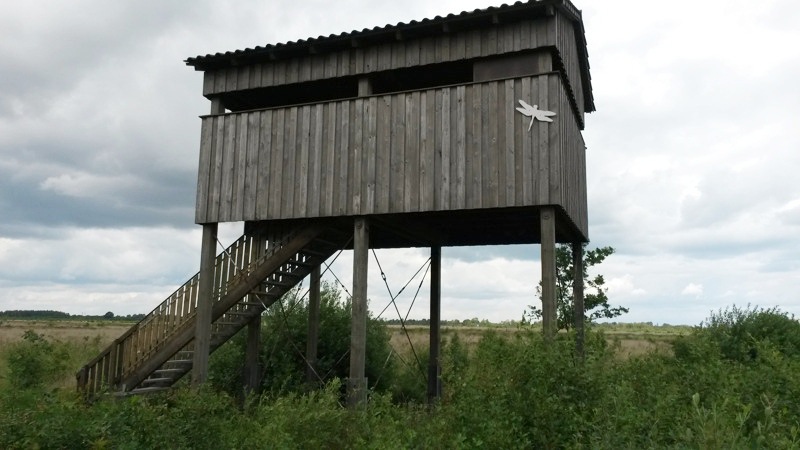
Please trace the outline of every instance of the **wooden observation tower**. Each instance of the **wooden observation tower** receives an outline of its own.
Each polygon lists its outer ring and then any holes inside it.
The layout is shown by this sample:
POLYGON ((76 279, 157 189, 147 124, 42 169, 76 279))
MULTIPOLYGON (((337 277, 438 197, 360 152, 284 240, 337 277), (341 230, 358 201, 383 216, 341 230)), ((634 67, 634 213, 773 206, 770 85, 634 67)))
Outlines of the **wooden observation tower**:
MULTIPOLYGON (((203 227, 200 271, 78 373, 78 385, 91 394, 103 388, 132 393, 164 389, 190 371, 196 383, 206 379, 209 353, 245 327, 249 327, 248 366, 254 384, 261 312, 307 276, 318 287, 319 266, 342 247, 354 250, 349 396, 352 403, 363 401, 368 248, 430 247, 432 256, 429 396, 439 395, 440 250, 442 246, 541 243, 544 334, 555 333, 555 242, 573 243, 576 264, 581 262, 581 244, 588 240, 585 147, 581 134, 585 114, 594 108, 581 12, 568 0, 530 1, 329 36, 188 58, 186 64, 204 73, 203 95, 211 101, 210 114, 202 117, 195 221, 203 227), (217 223, 244 222, 244 235, 221 254, 216 254, 217 223)), ((582 286, 576 285, 576 302, 582 302, 582 286)))

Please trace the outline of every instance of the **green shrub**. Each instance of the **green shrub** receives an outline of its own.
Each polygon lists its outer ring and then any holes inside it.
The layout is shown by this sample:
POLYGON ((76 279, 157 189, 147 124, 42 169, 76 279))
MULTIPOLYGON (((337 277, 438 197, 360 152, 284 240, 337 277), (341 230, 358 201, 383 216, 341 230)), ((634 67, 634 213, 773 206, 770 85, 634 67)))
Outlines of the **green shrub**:
POLYGON ((800 323, 778 309, 740 308, 734 306, 714 313, 688 336, 676 340, 673 345, 676 364, 669 369, 670 384, 681 387, 683 398, 693 398, 685 440, 699 446, 731 447, 746 442, 757 448, 767 435, 771 441, 782 441, 800 429, 800 387, 800 323))
MULTIPOLYGON (((341 402, 342 382, 335 376, 318 389, 309 390, 302 385, 304 369, 293 360, 291 343, 276 344, 286 359, 275 362, 299 373, 298 385, 284 384, 282 390, 265 389, 265 395, 247 397, 243 403, 218 390, 179 388, 162 395, 116 399, 105 398, 87 406, 73 390, 0 389, 0 448, 513 448, 800 448, 800 360, 790 349, 793 325, 775 316, 775 312, 756 310, 746 314, 719 314, 675 344, 675 355, 661 352, 621 359, 600 333, 587 333, 585 358, 575 358, 573 335, 560 335, 554 342, 546 343, 538 332, 488 333, 478 343, 466 346, 454 333, 442 348, 443 400, 429 408, 410 393, 419 375, 411 360, 406 373, 394 366, 394 382, 385 386, 387 393, 371 391, 368 407, 348 411, 341 402), (748 347, 735 358, 723 355, 724 344, 736 340, 732 324, 742 325, 758 357, 751 359, 748 347), (755 333, 760 320, 783 327, 780 335, 755 333), (398 393, 405 392, 404 403, 396 404, 398 393)), ((19 359, 16 364, 46 375, 53 361, 42 355, 58 355, 59 343, 30 334, 13 348, 31 360, 19 359)), ((237 337, 232 345, 216 355, 218 368, 232 371, 229 380, 239 379, 243 338, 237 337)), ((305 313, 292 323, 294 312, 286 303, 280 321, 265 321, 265 328, 294 323, 299 335, 305 333, 305 313)), ((331 316, 349 326, 349 313, 331 316)), ((330 332, 349 336, 349 327, 330 332)), ((281 329, 272 328, 273 335, 282 336, 281 329)), ((385 357, 375 365, 382 369, 385 357)), ((304 341, 295 345, 304 350, 304 341)))
POLYGON ((800 357, 800 322, 777 308, 761 309, 757 307, 751 309, 749 305, 744 310, 733 306, 712 314, 701 326, 698 334, 706 337, 717 345, 722 356, 729 360, 742 362, 756 360, 759 355, 758 349, 760 344, 773 348, 786 357, 800 357))
MULTIPOLYGON (((265 312, 262 317, 260 365, 262 369, 261 392, 277 395, 292 392, 302 392, 308 390, 305 355, 308 330, 308 302, 298 295, 298 290, 293 290, 265 312)), ((315 384, 323 385, 335 378, 346 379, 349 375, 349 358, 351 321, 350 302, 341 298, 341 293, 328 283, 323 283, 321 290, 319 334, 316 368, 318 378, 315 384)), ((209 377, 212 385, 235 396, 240 396, 243 388, 242 379, 246 329, 242 331, 213 354, 210 362, 209 377)), ((389 333, 385 325, 369 316, 367 320, 366 376, 371 387, 375 387, 377 381, 379 389, 388 389, 394 383, 391 363, 387 364, 390 354, 389 333)))
POLYGON ((24 333, 22 341, 11 345, 6 354, 9 384, 14 387, 23 389, 40 388, 59 379, 68 370, 67 363, 69 359, 69 351, 63 343, 50 341, 30 329, 24 333))

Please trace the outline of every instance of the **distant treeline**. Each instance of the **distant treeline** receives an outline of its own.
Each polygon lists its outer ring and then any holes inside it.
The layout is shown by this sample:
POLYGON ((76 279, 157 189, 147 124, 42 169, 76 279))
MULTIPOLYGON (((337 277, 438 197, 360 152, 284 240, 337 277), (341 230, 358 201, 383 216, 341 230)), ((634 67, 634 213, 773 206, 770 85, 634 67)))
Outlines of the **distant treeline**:
POLYGON ((7 311, 0 311, 0 318, 23 319, 52 319, 75 320, 95 319, 129 321, 137 321, 144 318, 145 314, 132 314, 124 316, 120 316, 116 315, 112 312, 108 312, 103 315, 73 315, 61 311, 47 310, 9 310, 7 311))
MULTIPOLYGON (((451 326, 488 327, 511 327, 519 325, 519 322, 513 321, 506 321, 499 323, 493 323, 486 319, 471 318, 473 319, 457 320, 441 320, 441 326, 451 326)), ((429 326, 431 320, 427 319, 407 319, 402 322, 408 326, 429 326)), ((401 325, 400 319, 382 319, 383 322, 388 325, 401 325)))

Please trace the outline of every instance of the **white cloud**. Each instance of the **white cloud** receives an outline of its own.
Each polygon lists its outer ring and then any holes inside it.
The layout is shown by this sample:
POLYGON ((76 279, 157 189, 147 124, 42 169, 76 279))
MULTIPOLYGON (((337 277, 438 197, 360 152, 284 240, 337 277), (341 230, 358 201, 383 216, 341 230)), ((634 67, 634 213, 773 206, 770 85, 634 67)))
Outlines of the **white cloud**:
POLYGON ((681 292, 682 295, 688 296, 701 297, 703 293, 703 285, 696 283, 689 283, 681 292))
POLYGON ((606 280, 606 285, 608 289, 608 295, 612 298, 634 296, 640 297, 647 294, 647 290, 634 286, 633 277, 631 274, 625 274, 620 277, 613 277, 606 280))

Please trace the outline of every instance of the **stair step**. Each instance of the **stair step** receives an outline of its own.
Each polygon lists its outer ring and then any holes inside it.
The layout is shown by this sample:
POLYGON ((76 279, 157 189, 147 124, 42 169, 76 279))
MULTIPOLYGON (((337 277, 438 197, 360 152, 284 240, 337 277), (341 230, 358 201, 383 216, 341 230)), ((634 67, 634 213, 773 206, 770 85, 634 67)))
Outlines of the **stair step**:
POLYGON ((310 263, 302 262, 294 260, 289 260, 284 263, 285 264, 290 264, 302 267, 311 268, 312 268, 316 265, 310 263))
POLYGON ((291 287, 298 283, 295 283, 297 282, 291 283, 277 281, 273 281, 265 280, 263 283, 265 284, 279 286, 291 287))
MULTIPOLYGON (((238 304, 242 305, 253 306, 257 307, 258 308, 253 311, 259 313, 264 311, 265 310, 264 305, 260 302, 243 302, 238 304)), ((251 294, 253 294, 257 296, 266 296, 266 293, 259 293, 251 292, 251 294)))
POLYGON ((271 274, 276 275, 287 276, 293 278, 301 279, 303 277, 293 272, 287 271, 278 270, 274 272, 271 274))
POLYGON ((164 377, 156 378, 151 377, 144 380, 140 383, 144 386, 147 385, 147 387, 157 387, 155 386, 151 386, 149 385, 154 385, 162 383, 166 383, 167 385, 171 385, 175 380, 172 378, 168 378, 164 377))
POLYGON ((170 364, 175 365, 186 365, 190 366, 193 364, 193 360, 189 359, 174 359, 166 361, 164 365, 170 364))
POLYGON ((153 372, 153 375, 174 374, 182 374, 186 372, 186 370, 185 369, 173 368, 167 368, 163 369, 158 369, 153 372))
POLYGON ((149 394, 167 391, 171 389, 168 387, 142 387, 140 388, 136 388, 130 391, 118 393, 118 395, 122 396, 142 394, 149 394))
MULTIPOLYGON (((254 308, 253 309, 243 310, 230 310, 225 313, 227 315, 232 315, 247 316, 262 312, 263 311, 261 311, 254 308)), ((259 309, 263 310, 263 307, 259 309)), ((261 306, 260 304, 257 305, 261 306)))
POLYGON ((304 278, 306 274, 306 270, 300 271, 301 273, 298 274, 299 268, 290 268, 286 271, 278 272, 273 273, 287 279, 294 280, 298 281, 304 278))

